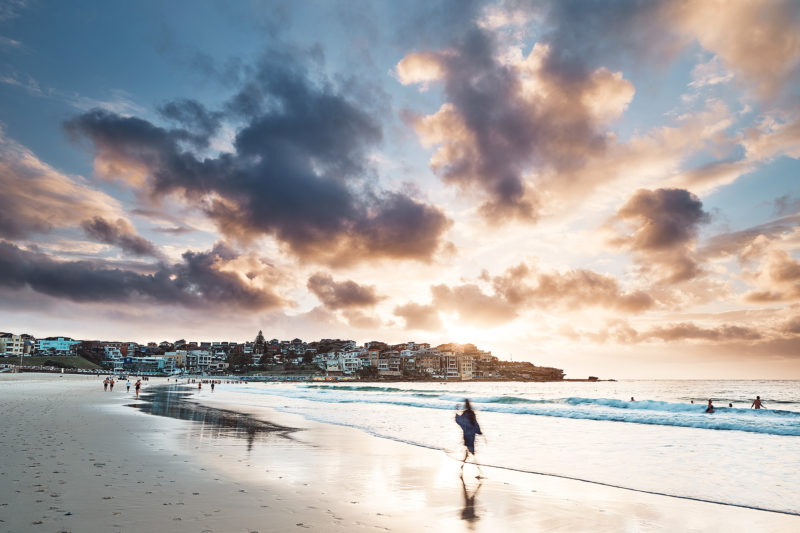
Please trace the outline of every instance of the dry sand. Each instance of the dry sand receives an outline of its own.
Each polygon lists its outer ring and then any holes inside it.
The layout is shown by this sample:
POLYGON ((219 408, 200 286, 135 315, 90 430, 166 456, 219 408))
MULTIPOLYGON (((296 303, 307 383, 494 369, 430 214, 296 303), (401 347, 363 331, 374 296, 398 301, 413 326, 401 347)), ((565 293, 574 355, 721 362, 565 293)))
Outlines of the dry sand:
MULTIPOLYGON (((486 480, 478 481, 468 465, 463 483, 458 474, 458 463, 438 452, 370 436, 356 430, 316 423, 272 411, 251 409, 252 419, 240 419, 216 410, 195 414, 196 422, 156 416, 128 407, 134 396, 118 383, 113 392, 103 392, 101 379, 70 376, 1 374, 0 383, 0 531, 94 532, 211 531, 415 531, 694 531, 800 531, 800 517, 650 495, 550 477, 485 469, 486 480), (266 420, 298 431, 269 431, 252 420, 266 420), (239 426, 239 430, 219 427, 220 417, 239 426)), ((213 408, 225 408, 235 393, 205 388, 195 399, 213 408)), ((152 380, 145 385, 145 392, 164 380, 152 380)))

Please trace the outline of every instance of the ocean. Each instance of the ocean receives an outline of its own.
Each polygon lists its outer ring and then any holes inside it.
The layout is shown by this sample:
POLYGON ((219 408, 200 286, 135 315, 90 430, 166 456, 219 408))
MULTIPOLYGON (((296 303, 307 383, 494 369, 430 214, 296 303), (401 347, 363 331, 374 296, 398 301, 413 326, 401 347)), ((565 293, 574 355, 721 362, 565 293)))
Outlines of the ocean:
POLYGON ((453 422, 456 409, 469 397, 485 436, 476 441, 476 461, 483 466, 569 478, 640 491, 800 515, 800 381, 627 380, 614 382, 565 382, 543 383, 502 382, 300 383, 254 383, 217 386, 241 394, 242 405, 267 407, 317 421, 354 427, 380 437, 441 451, 457 461, 465 454, 459 427, 453 422), (749 409, 755 395, 760 395, 766 409, 749 409), (705 414, 707 399, 712 399, 717 412, 705 414))

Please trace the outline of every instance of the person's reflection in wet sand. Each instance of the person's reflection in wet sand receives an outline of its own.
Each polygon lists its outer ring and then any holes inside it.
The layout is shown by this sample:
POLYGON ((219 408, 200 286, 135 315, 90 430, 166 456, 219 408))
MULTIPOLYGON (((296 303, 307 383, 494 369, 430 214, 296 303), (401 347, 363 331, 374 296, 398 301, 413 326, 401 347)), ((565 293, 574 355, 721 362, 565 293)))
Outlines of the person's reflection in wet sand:
POLYGON ((252 451, 253 445, 256 435, 256 428, 252 426, 247 426, 246 430, 247 438, 247 451, 250 452, 252 451))
POLYGON ((460 477, 462 484, 464 501, 464 505, 461 514, 461 519, 466 521, 471 524, 480 519, 476 512, 476 498, 483 482, 480 477, 478 483, 471 495, 468 489, 462 473, 459 477, 460 477))

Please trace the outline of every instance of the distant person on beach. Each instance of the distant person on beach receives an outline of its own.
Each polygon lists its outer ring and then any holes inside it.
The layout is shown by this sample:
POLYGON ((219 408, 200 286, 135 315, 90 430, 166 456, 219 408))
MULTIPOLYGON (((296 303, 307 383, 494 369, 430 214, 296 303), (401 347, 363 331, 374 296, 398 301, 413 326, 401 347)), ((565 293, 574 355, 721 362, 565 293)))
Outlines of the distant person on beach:
POLYGON ((127 392, 131 391, 130 390, 131 384, 130 380, 127 380, 126 385, 127 392))
POLYGON ((112 378, 109 383, 110 391, 113 391, 114 384, 115 382, 113 378, 112 378))
POLYGON ((733 408, 733 407, 732 403, 729 403, 729 408, 733 408))
POLYGON ((103 382, 104 387, 104 391, 107 391, 109 383, 109 382, 108 378, 105 378, 103 382))
POLYGON ((689 401, 691 402, 689 403, 694 404, 694 401, 692 400, 689 401))
POLYGON ((751 406, 751 408, 758 409, 765 408, 765 406, 760 399, 760 396, 757 396, 755 400, 753 402, 751 406))
POLYGON ((211 383, 211 391, 213 392, 215 387, 215 383, 213 380, 211 383))
POLYGON ((707 413, 714 413, 715 411, 714 407, 712 404, 712 400, 710 399, 709 398, 707 407, 705 411, 707 413))
MULTIPOLYGON (((464 411, 460 415, 456 413, 455 418, 456 423, 462 428, 464 441, 466 449, 464 457, 462 461, 461 469, 462 473, 464 465, 470 453, 475 455, 475 436, 482 433, 475 414, 471 407, 470 401, 465 398, 464 411)), ((482 475, 480 467, 477 463, 479 475, 482 475)))
POLYGON ((635 400, 636 399, 632 396, 630 399, 631 402, 634 402, 635 400))
POLYGON ((136 384, 135 385, 136 398, 138 401, 141 385, 141 380, 137 380, 136 384))
POLYGON ((202 381, 198 382, 198 389, 199 391, 202 387, 202 382, 200 382, 202 381))

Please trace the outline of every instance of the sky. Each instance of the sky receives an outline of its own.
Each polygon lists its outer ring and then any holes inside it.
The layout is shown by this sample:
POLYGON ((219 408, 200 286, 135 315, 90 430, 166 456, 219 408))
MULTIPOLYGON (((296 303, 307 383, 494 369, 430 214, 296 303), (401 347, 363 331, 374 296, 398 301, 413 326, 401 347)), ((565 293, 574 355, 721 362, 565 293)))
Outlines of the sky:
POLYGON ((51 2, 40 0, 0 0, 0 330, 34 335, 142 342, 180 339, 246 341, 262 330, 267 338, 475 344, 501 358, 563 368, 569 377, 800 379, 800 3, 792 0, 704 1, 296 1, 51 2))

